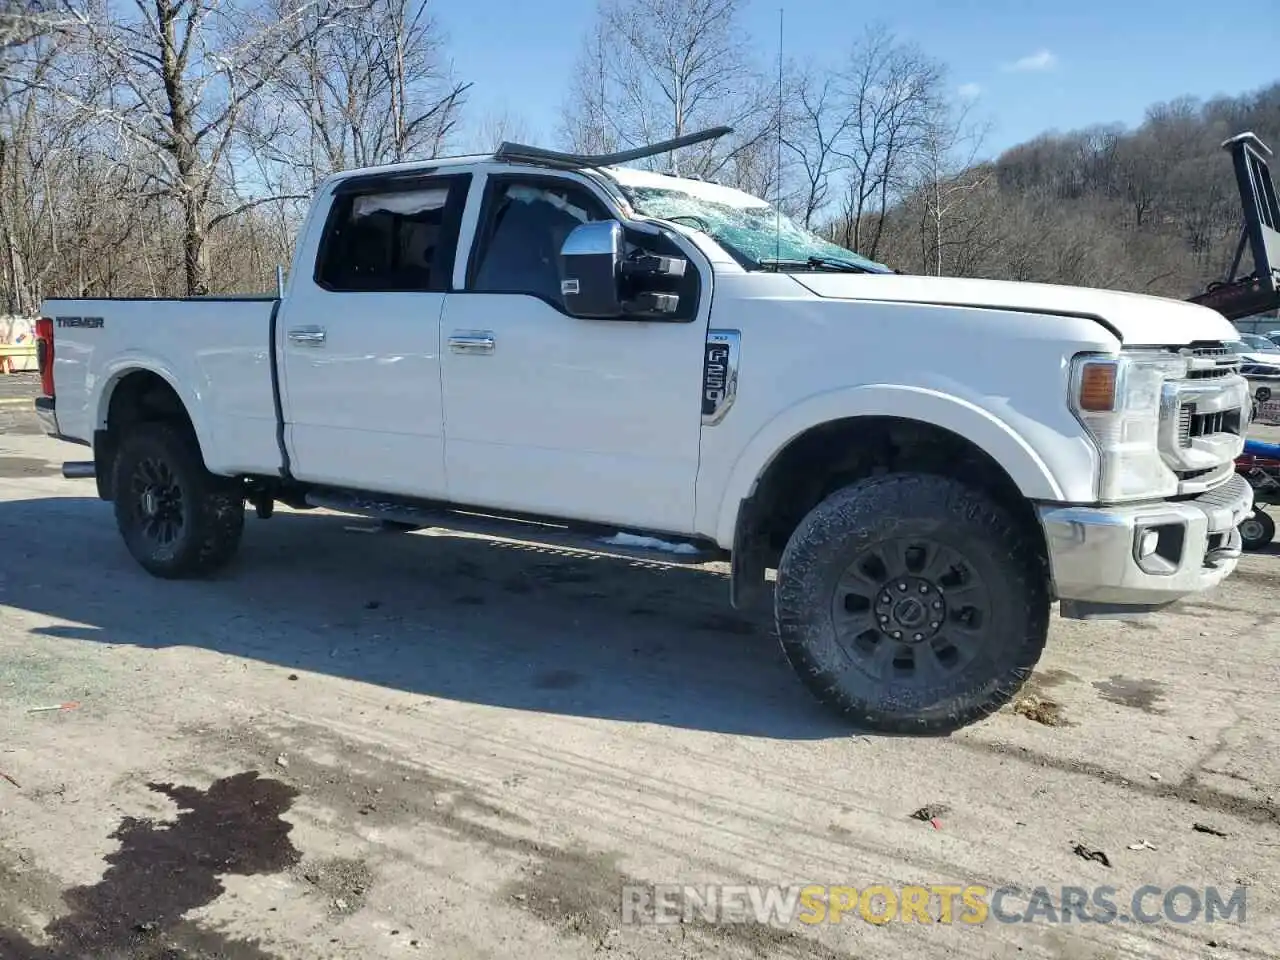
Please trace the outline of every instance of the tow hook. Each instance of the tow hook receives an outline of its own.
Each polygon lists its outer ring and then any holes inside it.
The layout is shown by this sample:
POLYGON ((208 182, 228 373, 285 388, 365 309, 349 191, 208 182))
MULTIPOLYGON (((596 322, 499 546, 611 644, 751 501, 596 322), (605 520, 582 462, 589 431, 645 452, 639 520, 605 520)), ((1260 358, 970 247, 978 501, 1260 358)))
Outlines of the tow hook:
POLYGON ((1206 552, 1203 562, 1204 567, 1210 569, 1217 568, 1220 563, 1233 560, 1238 560, 1243 554, 1243 540, 1236 529, 1223 537, 1223 544, 1206 552))

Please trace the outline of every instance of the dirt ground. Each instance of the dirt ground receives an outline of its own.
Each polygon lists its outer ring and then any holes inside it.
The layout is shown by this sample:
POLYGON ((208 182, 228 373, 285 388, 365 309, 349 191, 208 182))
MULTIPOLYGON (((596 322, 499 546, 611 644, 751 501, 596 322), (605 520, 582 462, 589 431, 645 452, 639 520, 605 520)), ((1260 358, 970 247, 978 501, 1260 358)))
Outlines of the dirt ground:
POLYGON ((1146 622, 1085 624, 1055 619, 1046 656, 1018 705, 948 738, 884 738, 853 733, 815 706, 786 665, 769 628, 729 610, 723 570, 671 568, 437 532, 371 533, 366 522, 315 512, 251 521, 235 566, 211 582, 160 582, 128 558, 90 481, 62 481, 57 466, 85 453, 41 436, 23 408, 0 406, 0 960, 442 958, 985 958, 1274 957, 1280 944, 1280 550, 1249 556, 1224 587, 1146 622), (1224 922, 1085 922, 869 923, 853 912, 840 923, 623 923, 620 905, 625 884, 718 882, 794 885, 950 884, 1044 888, 1111 886, 1122 908, 1142 885, 1246 891, 1247 914, 1224 922))

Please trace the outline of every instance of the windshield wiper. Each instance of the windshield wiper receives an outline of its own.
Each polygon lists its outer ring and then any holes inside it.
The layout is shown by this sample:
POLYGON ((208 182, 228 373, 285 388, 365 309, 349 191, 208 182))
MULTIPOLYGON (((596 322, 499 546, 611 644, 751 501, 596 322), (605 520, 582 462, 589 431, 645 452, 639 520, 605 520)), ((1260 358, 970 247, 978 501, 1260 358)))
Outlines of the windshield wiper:
POLYGON ((798 268, 825 269, 840 272, 871 273, 879 272, 853 262, 837 258, 818 256, 812 256, 802 259, 774 258, 760 258, 756 261, 760 267, 777 271, 798 268))

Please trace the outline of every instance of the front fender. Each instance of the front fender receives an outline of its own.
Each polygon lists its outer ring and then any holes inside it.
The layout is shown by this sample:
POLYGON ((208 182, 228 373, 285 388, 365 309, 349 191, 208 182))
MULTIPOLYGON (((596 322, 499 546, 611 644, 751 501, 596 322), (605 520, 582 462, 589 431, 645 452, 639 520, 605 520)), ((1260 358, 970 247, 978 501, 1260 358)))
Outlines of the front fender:
POLYGON ((1082 433, 1070 438, 1049 427, 1010 410, 1020 429, 973 402, 928 387, 874 384, 834 390, 814 395, 786 409, 755 433, 737 460, 726 483, 716 519, 715 539, 722 545, 733 543, 736 516, 742 500, 751 494, 757 480, 777 455, 796 437, 823 423, 855 417, 885 416, 918 421, 951 431, 973 442, 1004 469, 1024 496, 1031 500, 1062 502, 1089 497, 1096 470, 1096 455, 1082 433), (1035 447, 1028 441, 1027 435, 1044 434, 1035 447), (1054 451, 1048 458, 1040 451, 1054 451))

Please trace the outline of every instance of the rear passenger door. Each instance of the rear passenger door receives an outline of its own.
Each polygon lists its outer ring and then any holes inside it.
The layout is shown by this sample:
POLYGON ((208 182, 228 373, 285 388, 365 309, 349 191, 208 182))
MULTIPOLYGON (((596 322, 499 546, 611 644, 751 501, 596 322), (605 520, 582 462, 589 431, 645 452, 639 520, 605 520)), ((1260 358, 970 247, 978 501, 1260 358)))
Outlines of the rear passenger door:
POLYGON ((337 183, 327 218, 306 241, 317 251, 313 275, 293 277, 276 325, 286 436, 294 476, 302 480, 380 492, 438 498, 445 497, 439 338, 440 315, 451 281, 460 224, 471 175, 417 176, 410 178, 354 178, 337 183))

